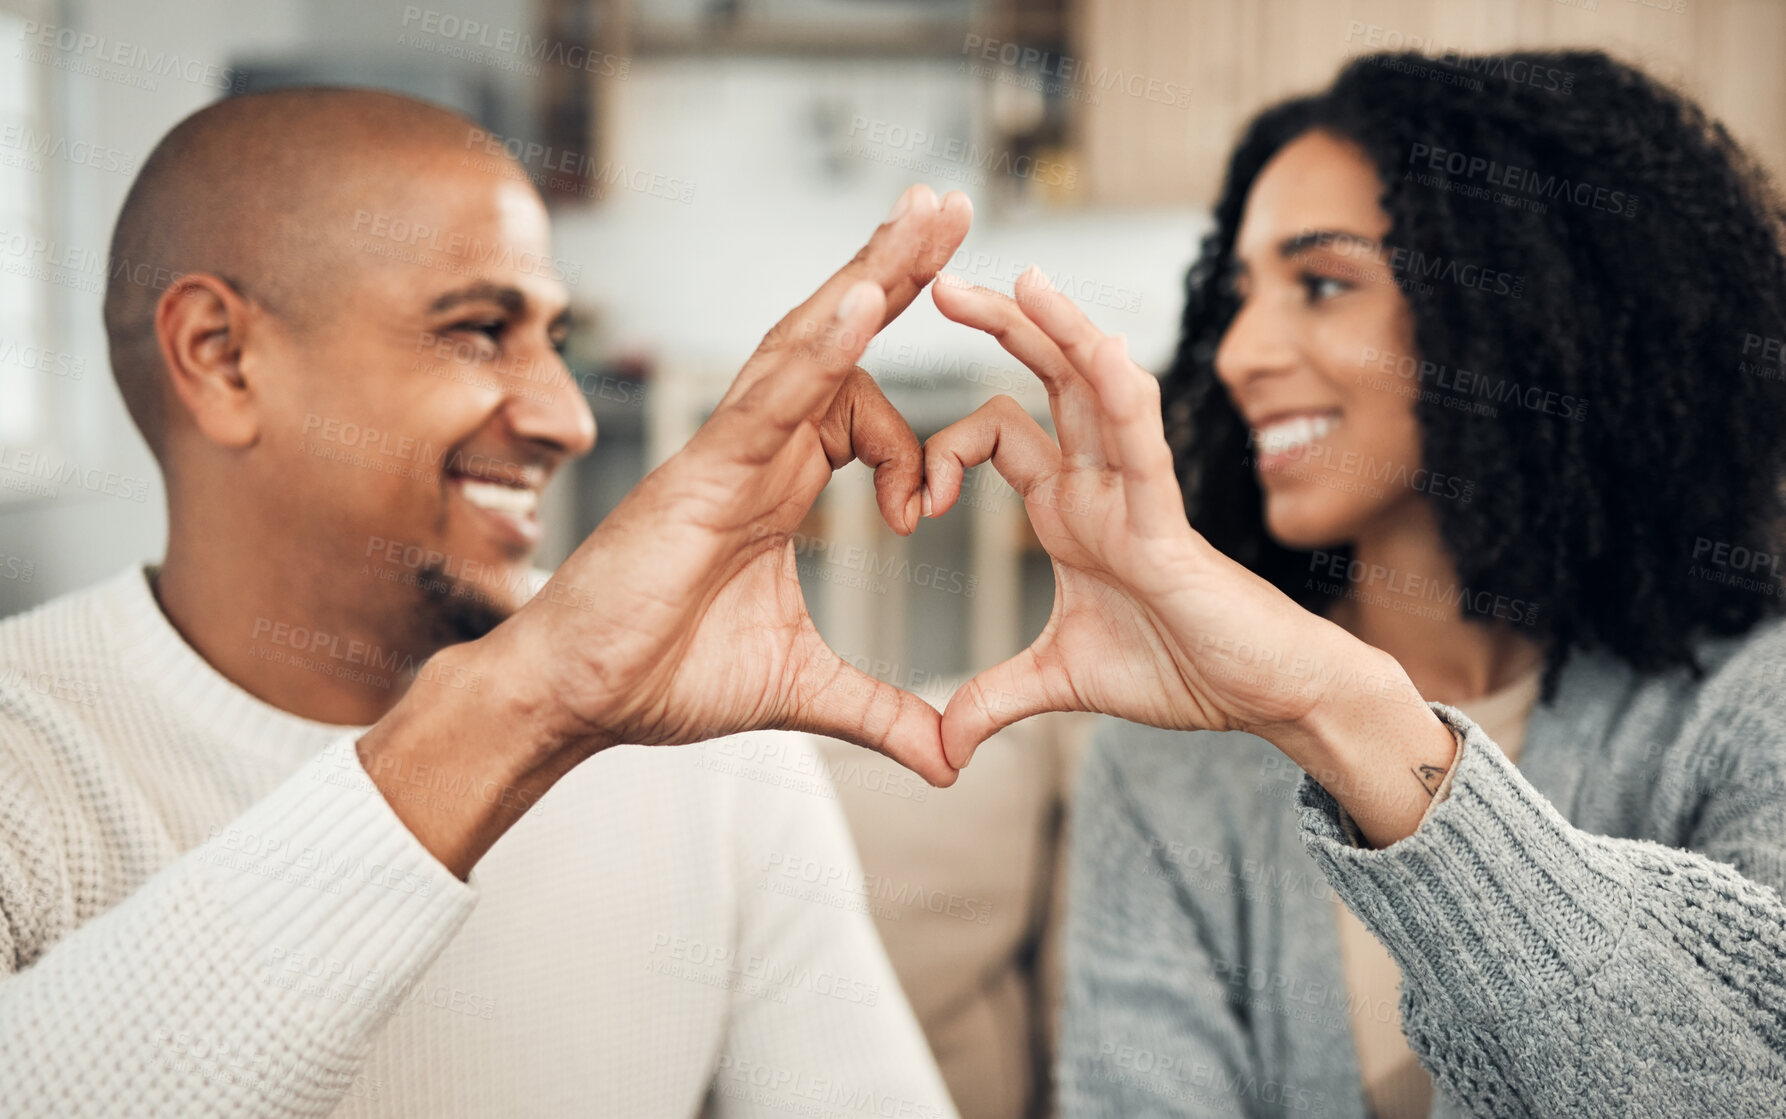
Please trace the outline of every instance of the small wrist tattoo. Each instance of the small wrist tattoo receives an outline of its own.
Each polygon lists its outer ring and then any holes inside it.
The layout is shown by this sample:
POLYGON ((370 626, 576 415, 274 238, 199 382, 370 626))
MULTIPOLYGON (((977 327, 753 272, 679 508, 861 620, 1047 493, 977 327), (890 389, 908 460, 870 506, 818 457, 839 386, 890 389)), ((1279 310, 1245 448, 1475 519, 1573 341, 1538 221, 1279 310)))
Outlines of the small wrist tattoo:
POLYGON ((1414 767, 1412 771, 1430 798, 1435 797, 1442 784, 1449 767, 1422 764, 1414 767))

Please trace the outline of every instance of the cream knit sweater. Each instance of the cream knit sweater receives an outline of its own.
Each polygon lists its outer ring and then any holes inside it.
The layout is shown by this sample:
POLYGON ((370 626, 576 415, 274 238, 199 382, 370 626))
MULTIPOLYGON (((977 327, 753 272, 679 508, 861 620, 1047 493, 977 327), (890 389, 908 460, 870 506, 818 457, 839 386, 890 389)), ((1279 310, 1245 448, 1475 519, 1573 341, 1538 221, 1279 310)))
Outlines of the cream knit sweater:
MULTIPOLYGON (((140 568, 0 624, 0 1116, 627 1116, 794 1114, 931 1117, 955 1114, 867 916, 875 902, 835 803, 822 789, 770 787, 709 765, 714 747, 611 749, 571 773, 499 842, 464 884, 441 867, 401 824, 356 760, 353 729, 309 722, 259 702, 203 662, 160 613, 140 568)), ((502 795, 409 773, 417 796, 502 795)), ((787 734, 785 749, 811 748, 787 734)))

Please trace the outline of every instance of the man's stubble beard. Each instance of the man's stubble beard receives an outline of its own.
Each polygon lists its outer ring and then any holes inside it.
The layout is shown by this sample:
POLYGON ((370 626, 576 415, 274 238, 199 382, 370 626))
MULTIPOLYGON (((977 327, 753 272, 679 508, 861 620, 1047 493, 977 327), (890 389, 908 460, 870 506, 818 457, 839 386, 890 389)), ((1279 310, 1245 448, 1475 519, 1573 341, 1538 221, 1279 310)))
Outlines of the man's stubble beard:
POLYGON ((422 598, 423 621, 429 645, 441 647, 467 642, 483 637, 513 613, 519 604, 500 600, 495 591, 447 574, 441 565, 422 566, 417 582, 422 598))

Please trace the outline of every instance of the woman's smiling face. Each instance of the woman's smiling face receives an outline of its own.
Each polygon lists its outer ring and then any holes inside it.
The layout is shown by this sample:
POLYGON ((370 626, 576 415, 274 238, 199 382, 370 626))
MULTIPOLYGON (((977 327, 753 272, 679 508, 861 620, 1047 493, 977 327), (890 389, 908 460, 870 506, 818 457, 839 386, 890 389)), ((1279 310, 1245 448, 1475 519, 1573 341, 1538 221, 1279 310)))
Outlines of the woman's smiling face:
POLYGON ((1425 500, 1414 487, 1421 464, 1420 432, 1413 405, 1420 383, 1379 371, 1415 357, 1412 314, 1380 243, 1392 224, 1378 202, 1383 188, 1374 166, 1355 145, 1318 130, 1288 143, 1265 165, 1251 188, 1235 243, 1232 285, 1241 304, 1216 353, 1216 373, 1250 429, 1250 457, 1265 497, 1264 521, 1273 538, 1286 547, 1306 549, 1342 547, 1407 503, 1425 500))

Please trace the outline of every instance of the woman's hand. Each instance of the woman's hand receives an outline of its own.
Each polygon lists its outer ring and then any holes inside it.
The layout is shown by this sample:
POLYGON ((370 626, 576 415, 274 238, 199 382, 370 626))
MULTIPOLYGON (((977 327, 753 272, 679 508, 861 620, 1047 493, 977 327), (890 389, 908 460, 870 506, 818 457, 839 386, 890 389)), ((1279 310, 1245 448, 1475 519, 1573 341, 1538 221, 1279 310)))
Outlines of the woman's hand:
MULTIPOLYGON (((964 766, 979 743, 1004 726, 1045 710, 1089 710, 1169 729, 1247 730, 1272 740, 1308 770, 1318 765, 1354 767, 1364 756, 1344 748, 1360 732, 1413 731, 1428 762, 1441 752, 1447 766, 1455 744, 1392 658, 1297 605, 1270 584, 1218 552, 1190 527, 1164 435, 1158 381, 1129 360, 1123 338, 1106 336, 1034 268, 1018 280, 1015 299, 942 276, 932 298, 946 317, 989 333, 1045 382, 1059 446, 1010 397, 999 397, 932 437, 924 447, 930 515, 939 515, 958 499, 965 469, 988 460, 1023 498, 1035 532, 1052 559, 1056 585, 1054 608, 1044 631, 1028 649, 971 679, 951 698, 943 718, 943 744, 951 765, 964 766)), ((1378 748, 1368 760, 1380 770, 1386 754, 1378 748)))

